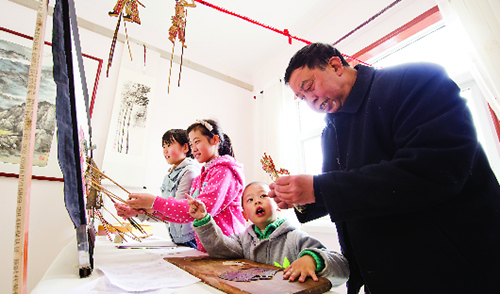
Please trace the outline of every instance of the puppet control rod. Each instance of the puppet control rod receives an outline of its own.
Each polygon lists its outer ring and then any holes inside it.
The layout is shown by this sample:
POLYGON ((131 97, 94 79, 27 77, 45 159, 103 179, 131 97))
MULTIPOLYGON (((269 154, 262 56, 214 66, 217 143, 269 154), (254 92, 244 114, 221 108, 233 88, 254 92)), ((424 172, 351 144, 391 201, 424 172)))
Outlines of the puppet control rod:
MULTIPOLYGON (((114 204, 117 200, 123 203, 127 202, 121 198, 102 186, 100 182, 101 178, 105 178, 109 180, 118 187, 124 191, 128 194, 130 194, 130 192, 96 168, 93 162, 91 162, 86 165, 91 168, 86 173, 87 186, 88 184, 91 190, 103 193, 108 196, 114 204)), ((99 210, 93 208, 97 208, 95 205, 91 207, 94 214, 99 218, 109 239, 111 240, 110 233, 111 229, 115 231, 124 239, 122 233, 120 231, 107 221, 104 218, 99 210)), ((125 234, 125 235, 134 239, 140 241, 139 237, 135 236, 130 229, 126 226, 115 216, 108 210, 102 205, 101 205, 111 216, 127 229, 132 236, 125 234)), ((127 219, 131 225, 145 235, 148 235, 144 230, 132 217, 127 219)), ((150 213, 145 212, 145 215, 154 220, 160 222, 165 222, 164 220, 150 213)), ((89 192, 89 195, 97 193, 89 192)))
POLYGON ((277 170, 273 161, 271 157, 264 152, 264 155, 261 160, 262 167, 264 171, 269 174, 273 182, 281 175, 288 175, 290 174, 288 170, 286 169, 281 168, 277 170))

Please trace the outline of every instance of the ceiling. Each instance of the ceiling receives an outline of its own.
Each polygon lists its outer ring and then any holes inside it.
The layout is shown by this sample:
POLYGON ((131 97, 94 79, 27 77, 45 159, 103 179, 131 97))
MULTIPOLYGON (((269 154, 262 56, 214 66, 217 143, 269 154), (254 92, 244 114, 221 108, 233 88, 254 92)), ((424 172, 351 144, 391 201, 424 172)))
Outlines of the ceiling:
MULTIPOLYGON (((184 58, 227 75, 232 76, 250 84, 254 84, 255 76, 263 67, 293 48, 292 53, 286 53, 286 60, 299 48, 306 44, 294 40, 291 47, 288 42, 288 38, 278 33, 196 2, 197 8, 187 8, 186 47, 184 51, 184 58)), ((334 42, 395 1, 393 0, 270 0, 207 0, 207 2, 281 31, 288 28, 291 35, 310 41, 334 42)), ((174 14, 175 0, 140 0, 147 8, 139 7, 139 13, 142 25, 127 23, 129 37, 168 52, 172 51, 172 44, 168 39, 168 30, 171 25, 171 18, 174 14)), ((108 16, 108 11, 113 10, 116 0, 74 0, 78 17, 107 28, 114 31, 118 18, 108 16)), ((435 5, 434 0, 403 0, 377 20, 380 23, 398 19, 398 10, 409 3, 428 3, 435 5)), ((391 30, 412 19, 411 15, 390 26, 391 30)), ((181 47, 177 44, 175 54, 180 55, 181 47)), ((347 43, 352 36, 341 43, 347 43)), ((344 52, 351 55, 356 52, 344 52)), ((369 25, 377 25, 375 21, 369 25)), ((120 32, 124 32, 122 25, 120 32)))
MULTIPOLYGON (((254 72, 258 71, 266 62, 268 58, 280 53, 289 46, 287 38, 280 34, 204 5, 197 3, 197 7, 187 9, 186 43, 187 47, 184 52, 184 58, 215 69, 225 73, 238 75, 242 79, 249 80, 254 72)), ((308 30, 345 0, 275 0, 271 1, 257 0, 210 0, 206 2, 280 30, 288 29, 291 34, 300 37, 308 30)), ((167 51, 171 52, 172 44, 168 39, 168 30, 172 24, 171 17, 174 13, 175 0, 140 0, 147 8, 139 7, 141 25, 127 23, 129 37, 140 40, 167 51)), ((107 12, 114 8, 115 1, 91 0, 75 0, 78 17, 94 22, 114 30, 118 18, 108 16, 107 12)), ((175 49, 175 53, 180 55, 181 48, 179 44, 175 49)))

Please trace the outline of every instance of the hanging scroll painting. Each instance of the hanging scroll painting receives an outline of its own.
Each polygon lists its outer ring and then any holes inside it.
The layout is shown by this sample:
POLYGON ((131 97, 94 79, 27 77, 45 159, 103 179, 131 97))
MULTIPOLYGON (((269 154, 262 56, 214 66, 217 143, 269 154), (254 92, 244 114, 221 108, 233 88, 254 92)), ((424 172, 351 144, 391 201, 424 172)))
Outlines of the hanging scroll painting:
POLYGON ((135 186, 140 187, 143 183, 143 174, 146 167, 147 147, 149 143, 150 116, 151 102, 154 95, 154 88, 157 79, 137 72, 122 68, 119 75, 106 147, 105 155, 103 165, 103 169, 106 174, 120 183, 125 183, 129 186, 135 186))
MULTIPOLYGON (((15 176, 19 171, 19 166, 21 150, 22 133, 29 69, 31 63, 32 45, 32 37, 0 27, 0 176, 15 176)), ((56 85, 53 79, 52 47, 46 41, 43 54, 40 86, 38 94, 38 104, 33 164, 32 173, 34 177, 63 178, 57 160, 56 124, 55 109, 56 85)), ((88 82, 89 93, 93 93, 92 97, 95 98, 102 60, 85 54, 84 65, 88 82)))

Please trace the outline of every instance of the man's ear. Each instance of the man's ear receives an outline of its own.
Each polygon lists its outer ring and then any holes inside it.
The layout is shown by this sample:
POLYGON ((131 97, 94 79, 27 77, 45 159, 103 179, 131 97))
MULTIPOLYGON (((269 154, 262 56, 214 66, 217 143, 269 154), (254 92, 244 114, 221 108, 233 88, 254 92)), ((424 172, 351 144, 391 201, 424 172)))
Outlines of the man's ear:
POLYGON ((331 66, 334 70, 336 72, 340 75, 339 76, 343 74, 344 67, 343 66, 342 62, 339 57, 335 56, 333 56, 329 59, 328 64, 328 66, 331 66))

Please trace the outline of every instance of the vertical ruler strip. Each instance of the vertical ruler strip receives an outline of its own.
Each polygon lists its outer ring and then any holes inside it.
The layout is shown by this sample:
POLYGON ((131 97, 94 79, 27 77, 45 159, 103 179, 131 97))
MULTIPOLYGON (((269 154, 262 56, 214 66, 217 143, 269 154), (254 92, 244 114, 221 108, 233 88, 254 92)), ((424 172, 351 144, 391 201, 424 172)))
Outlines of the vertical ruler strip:
POLYGON ((25 113, 21 151, 21 158, 19 174, 18 190, 15 231, 14 246, 13 281, 13 293, 23 294, 27 292, 27 271, 28 249, 29 215, 29 208, 31 187, 32 165, 35 138, 37 111, 38 94, 43 53, 44 39, 48 0, 40 0, 37 15, 29 74, 25 113))

